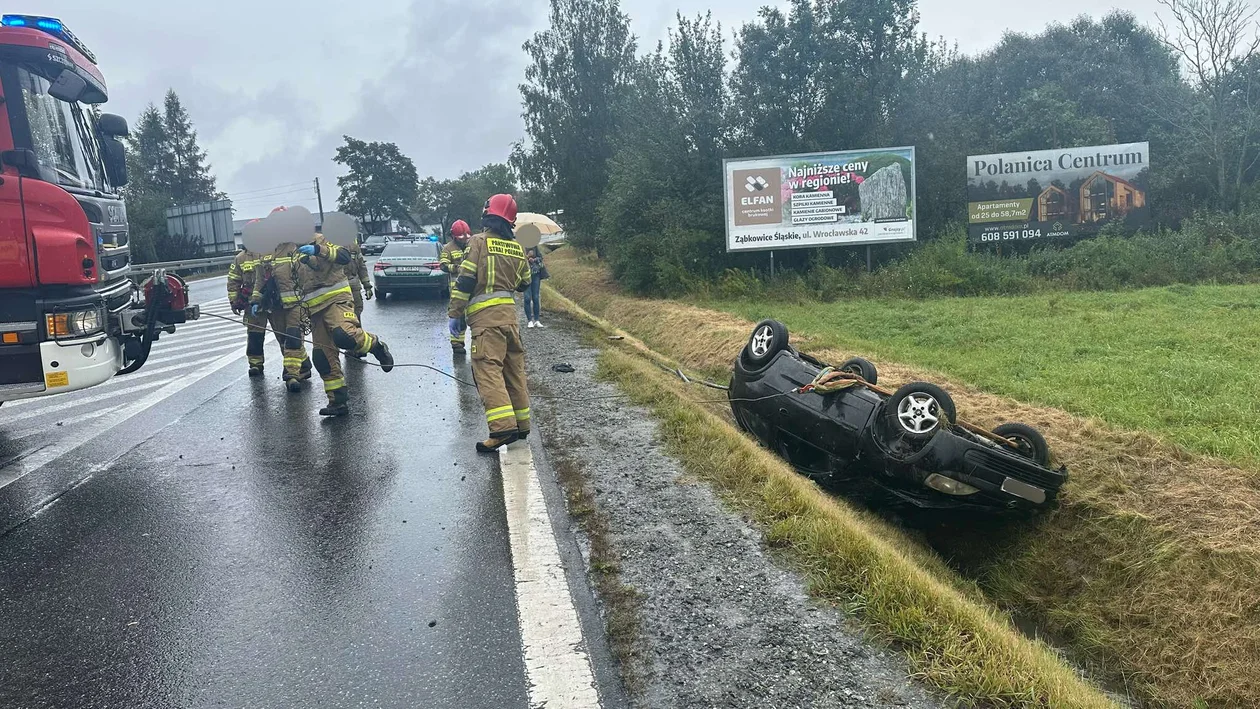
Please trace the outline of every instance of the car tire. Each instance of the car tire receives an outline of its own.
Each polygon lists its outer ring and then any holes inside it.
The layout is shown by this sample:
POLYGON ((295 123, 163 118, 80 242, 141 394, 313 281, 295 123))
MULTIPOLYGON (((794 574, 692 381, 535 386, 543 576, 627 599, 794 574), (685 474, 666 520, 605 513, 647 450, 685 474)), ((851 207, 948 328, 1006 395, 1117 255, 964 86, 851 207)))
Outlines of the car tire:
POLYGON ((900 387, 885 404, 887 424, 891 433, 906 439, 915 440, 923 440, 933 437, 940 429, 953 423, 956 419, 956 406, 948 393, 936 385, 924 382, 913 382, 900 387))
POLYGON ((868 384, 873 385, 878 384, 878 371, 874 364, 863 358, 852 358, 841 364, 838 368, 839 371, 857 375, 868 384))
POLYGON ((747 344, 743 352, 747 362, 755 368, 759 368, 766 365, 781 351, 787 348, 789 339, 789 333, 787 327, 781 322, 774 320, 764 320, 755 326, 747 344))
POLYGON ((379 300, 383 300, 387 299, 391 291, 378 289, 377 294, 379 300))
POLYGON ((1000 425, 993 429, 993 433, 1016 444, 1015 452, 1022 456, 1026 457, 1043 466, 1048 466, 1050 462, 1050 453, 1048 444, 1043 435, 1033 427, 1025 424, 1012 422, 1000 425))

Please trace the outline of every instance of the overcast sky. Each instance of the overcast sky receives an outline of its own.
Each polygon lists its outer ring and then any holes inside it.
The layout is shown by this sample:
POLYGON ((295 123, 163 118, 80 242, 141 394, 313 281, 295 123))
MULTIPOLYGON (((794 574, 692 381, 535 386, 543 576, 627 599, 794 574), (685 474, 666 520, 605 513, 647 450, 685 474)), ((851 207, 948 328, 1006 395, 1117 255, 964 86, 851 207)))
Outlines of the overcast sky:
MULTIPOLYGON (((343 135, 395 142, 415 161, 420 174, 447 177, 507 158, 512 143, 523 135, 518 89, 527 62, 521 44, 546 25, 548 0, 220 0, 189 2, 166 0, 47 0, 28 9, 59 17, 96 53, 112 94, 108 109, 133 120, 148 102, 159 102, 167 87, 175 89, 188 107, 221 187, 235 200, 239 218, 264 214, 277 203, 315 205, 310 181, 321 178, 326 210, 336 205, 338 166, 330 160, 343 135)), ((965 52, 981 51, 997 42, 1004 31, 1036 32, 1050 22, 1116 7, 1132 11, 1147 23, 1155 19, 1157 0, 1059 0, 1053 4, 1023 0, 919 0, 923 31, 957 42, 965 52)), ((712 9, 727 35, 753 17, 766 0, 621 0, 644 49, 664 38, 677 10, 690 14, 712 9)))

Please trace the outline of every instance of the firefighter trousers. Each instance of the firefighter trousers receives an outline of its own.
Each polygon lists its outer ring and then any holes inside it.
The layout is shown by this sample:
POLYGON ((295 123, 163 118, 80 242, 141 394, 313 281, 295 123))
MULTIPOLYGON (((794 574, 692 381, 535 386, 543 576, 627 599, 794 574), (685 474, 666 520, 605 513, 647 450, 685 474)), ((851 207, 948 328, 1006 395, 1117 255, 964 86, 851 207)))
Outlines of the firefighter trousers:
POLYGON ((286 308, 268 313, 268 321, 282 350, 284 368, 283 381, 309 378, 311 366, 302 337, 302 309, 296 306, 291 308, 286 308))
POLYGON ((347 402, 348 396, 340 355, 341 350, 363 355, 370 353, 377 345, 378 337, 362 329, 355 311, 355 305, 351 296, 347 294, 321 306, 310 314, 313 340, 316 346, 314 361, 315 369, 320 373, 330 403, 335 405, 347 402))
POLYGON ((269 321, 265 315, 252 316, 247 311, 243 316, 243 321, 247 329, 247 346, 246 351, 248 364, 251 369, 261 369, 264 365, 265 360, 264 351, 265 337, 269 321))
POLYGON ((484 405, 491 437, 503 437, 516 432, 529 432, 531 427, 530 403, 526 383, 525 350, 517 324, 472 329, 472 369, 475 382, 484 405))
POLYGON ((357 285, 358 281, 351 281, 351 287, 353 296, 354 310, 356 317, 361 321, 361 317, 364 307, 363 291, 361 286, 357 285))

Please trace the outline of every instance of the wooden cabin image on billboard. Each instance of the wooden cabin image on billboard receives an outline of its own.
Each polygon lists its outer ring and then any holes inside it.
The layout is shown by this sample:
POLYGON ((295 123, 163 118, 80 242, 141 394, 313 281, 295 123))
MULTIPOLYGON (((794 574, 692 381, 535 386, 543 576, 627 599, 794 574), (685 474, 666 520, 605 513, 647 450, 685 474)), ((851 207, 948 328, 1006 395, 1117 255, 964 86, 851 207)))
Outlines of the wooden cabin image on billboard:
POLYGON ((1052 185, 1041 192, 1037 200, 1037 221, 1050 222, 1071 219, 1071 213, 1067 191, 1059 187, 1052 185))
POLYGON ((1080 210, 1077 223, 1086 224, 1094 224, 1114 218, 1124 218, 1133 211, 1145 206, 1146 195, 1141 189, 1126 180, 1098 171, 1089 177, 1080 187, 1080 210))
POLYGON ((1038 195, 1036 203, 1036 219, 1043 222, 1066 221, 1082 224, 1096 224, 1114 218, 1124 218, 1133 211, 1144 207, 1146 196, 1141 189, 1124 179, 1097 170, 1079 186, 1078 200, 1070 199, 1071 191, 1055 185, 1049 186, 1038 195))

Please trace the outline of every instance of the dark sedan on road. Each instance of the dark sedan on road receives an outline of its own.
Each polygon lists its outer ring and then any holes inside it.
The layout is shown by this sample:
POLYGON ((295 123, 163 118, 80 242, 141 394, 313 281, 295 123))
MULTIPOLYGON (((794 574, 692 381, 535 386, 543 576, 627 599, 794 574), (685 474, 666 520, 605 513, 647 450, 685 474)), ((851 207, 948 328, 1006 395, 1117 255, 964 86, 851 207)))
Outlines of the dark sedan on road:
POLYGON ((368 236, 361 246, 362 253, 366 255, 380 255, 383 251, 388 243, 387 237, 379 235, 368 236))
POLYGON ((440 270, 441 243, 429 240, 390 241, 374 265, 374 283, 376 292, 383 298, 391 294, 405 291, 422 293, 443 297, 449 293, 449 275, 440 270))

